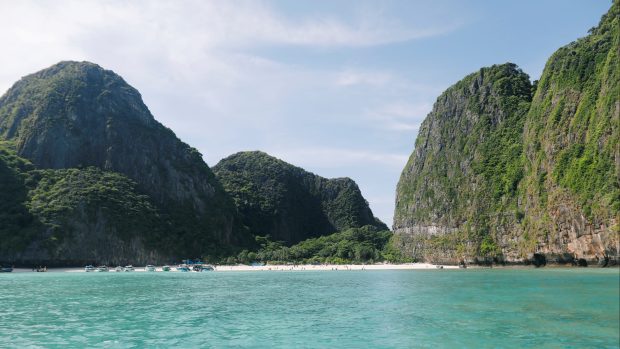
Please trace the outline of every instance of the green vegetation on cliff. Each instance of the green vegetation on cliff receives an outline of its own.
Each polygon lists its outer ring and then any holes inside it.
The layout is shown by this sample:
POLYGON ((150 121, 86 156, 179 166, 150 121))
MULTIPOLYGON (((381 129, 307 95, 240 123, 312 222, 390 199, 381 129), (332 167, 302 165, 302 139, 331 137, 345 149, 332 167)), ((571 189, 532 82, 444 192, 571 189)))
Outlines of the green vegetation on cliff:
POLYGON ((218 174, 226 189, 206 164, 197 150, 180 141, 173 132, 156 121, 144 104, 138 91, 126 83, 120 76, 93 63, 66 61, 22 78, 0 98, 0 140, 8 142, 2 144, 0 218, 0 259, 24 263, 47 261, 51 263, 77 263, 88 260, 93 261, 165 262, 171 258, 221 257, 236 254, 243 248, 258 248, 253 237, 269 235, 288 244, 350 228, 373 225, 382 229, 388 228, 375 218, 356 184, 348 178, 325 179, 261 153, 240 153, 223 160, 218 166, 218 174))
POLYGON ((17 156, 8 143, 0 141, 0 255, 15 251, 23 251, 33 239, 36 234, 36 230, 32 227, 34 220, 33 216, 26 205, 28 198, 28 190, 25 183, 30 180, 29 172, 34 168, 28 161, 17 156))
MULTIPOLYGON (((11 143, 1 142, 0 147, 0 235, 0 255, 4 258, 19 259, 23 252, 28 253, 27 248, 37 244, 42 251, 37 252, 37 259, 56 261, 58 264, 92 260, 95 256, 88 256, 88 252, 68 251, 79 235, 84 233, 84 226, 90 235, 85 238, 100 242, 108 242, 118 240, 128 244, 135 238, 151 247, 159 246, 166 226, 147 196, 139 194, 136 190, 134 182, 117 173, 103 171, 91 167, 83 169, 41 170, 36 169, 26 160, 17 156, 11 143), (96 229, 103 229, 108 236, 97 236, 96 229)), ((130 260, 131 256, 115 250, 118 259, 130 260)), ((99 256, 109 260, 114 257, 99 256)))
POLYGON ((165 232, 165 226, 159 215, 147 196, 136 192, 135 183, 122 175, 112 172, 105 172, 93 167, 82 169, 44 170, 38 170, 31 174, 36 185, 29 193, 29 201, 27 205, 32 213, 43 224, 48 227, 47 238, 52 244, 61 244, 65 238, 71 236, 72 225, 79 225, 95 222, 104 216, 107 225, 106 229, 116 237, 128 243, 132 238, 137 237, 152 244, 157 240, 153 238, 165 232), (76 215, 80 216, 78 222, 76 215))
MULTIPOLYGON (((39 258, 59 264, 89 262, 98 258, 99 262, 117 264, 132 260, 135 250, 118 250, 105 257, 104 245, 123 246, 140 243, 147 249, 170 251, 179 243, 169 238, 175 222, 166 220, 149 198, 136 190, 136 183, 120 174, 91 167, 80 169, 37 169, 27 160, 17 156, 12 143, 0 141, 0 256, 6 259, 19 259, 22 252, 34 244, 45 252, 38 254, 39 258), (88 253, 98 249, 102 256, 94 256, 88 253), (82 252, 72 250, 74 244, 79 244, 82 252)), ((386 260, 396 262, 405 260, 390 241, 395 238, 391 232, 369 225, 360 227, 351 228, 329 235, 308 239, 289 247, 278 241, 272 241, 270 237, 256 236, 258 249, 253 251, 244 250, 235 257, 221 260, 224 254, 207 250, 203 251, 202 256, 231 263, 236 262, 248 263, 256 261, 270 262, 323 263, 368 263, 386 260)))
POLYGON ((611 8, 589 35, 558 50, 549 60, 539 82, 530 87, 529 78, 511 63, 484 68, 460 81, 441 95, 420 128, 414 151, 401 175, 397 190, 394 229, 401 238, 400 247, 403 251, 412 251, 417 258, 451 262, 497 259, 516 262, 529 258, 535 253, 560 261, 584 259, 601 263, 618 258, 620 222, 620 71, 618 55, 620 48, 620 1, 614 1, 611 8))
MULTIPOLYGON (((11 141, 18 156, 27 160, 38 169, 73 169, 65 172, 47 172, 48 190, 57 190, 57 183, 72 185, 68 190, 77 197, 88 194, 88 200, 96 200, 92 195, 106 195, 105 199, 114 201, 114 195, 125 195, 128 183, 123 184, 117 175, 132 181, 132 190, 147 197, 150 204, 164 223, 165 235, 160 236, 155 254, 184 257, 197 257, 203 254, 226 254, 252 242, 252 238, 239 222, 234 204, 203 160, 200 153, 179 140, 171 130, 158 123, 144 104, 139 93, 115 73, 88 62, 61 62, 51 67, 22 78, 0 98, 0 139, 11 141), (91 186, 93 180, 111 188, 121 185, 117 191, 105 192, 91 186), (91 193, 78 192, 82 186, 91 193), (89 166, 103 171, 98 173, 89 166)), ((151 235, 147 231, 151 225, 145 224, 143 230, 117 217, 99 222, 101 231, 113 231, 118 220, 119 231, 132 231, 143 238, 151 235)), ((73 230, 88 234, 89 227, 80 224, 80 217, 74 221, 73 230)), ((141 201, 141 197, 127 197, 128 215, 133 212, 131 208, 141 201)), ((27 258, 33 258, 41 244, 33 244, 27 258)), ((24 235, 24 231, 16 230, 12 235, 24 235)), ((142 249, 140 253, 149 254, 150 250, 142 249)), ((108 246, 108 252, 113 253, 112 246, 108 246)), ((39 234, 41 239, 46 239, 45 234, 39 234)), ((71 245, 77 251, 81 246, 71 245)))
MULTIPOLYGON (((496 92, 496 100, 486 99, 483 103, 490 104, 496 103, 496 111, 504 115, 491 115, 480 105, 469 110, 481 116, 474 129, 474 133, 468 135, 470 143, 478 142, 473 163, 474 174, 482 176, 485 189, 489 195, 485 200, 490 198, 495 206, 506 206, 506 201, 501 198, 512 198, 516 195, 518 185, 523 176, 523 157, 522 130, 524 122, 524 116, 527 111, 531 94, 531 85, 527 75, 522 73, 512 63, 488 69, 483 69, 484 79, 492 82, 491 90, 496 92)), ((474 99, 474 103, 478 100, 474 99)))
POLYGON ((620 212, 620 56, 620 5, 616 0, 611 9, 601 20, 599 26, 591 29, 591 34, 557 50, 549 60, 542 75, 528 116, 524 141, 529 145, 527 173, 529 194, 540 196, 541 205, 535 209, 545 211, 545 198, 549 196, 563 200, 569 200, 580 207, 589 219, 609 217, 620 212))
MULTIPOLYGON (((501 211, 517 216, 516 197, 519 183, 523 175, 523 148, 521 132, 531 97, 531 85, 528 77, 512 63, 485 68, 468 76, 450 88, 439 97, 432 111, 422 124, 416 143, 416 148, 403 171, 398 185, 395 218, 395 230, 417 225, 423 230, 430 226, 439 226, 451 231, 457 230, 452 237, 433 237, 431 245, 449 249, 466 249, 467 253, 482 256, 492 256, 496 251, 493 227, 498 226, 505 217, 496 215, 501 211)), ((416 257, 421 258, 425 252, 421 249, 416 257)))
POLYGON ((297 263, 301 264, 322 263, 338 264, 353 263, 370 263, 383 261, 398 262, 412 261, 403 257, 400 252, 393 247, 392 239, 394 239, 392 232, 385 230, 380 230, 373 226, 365 226, 358 228, 352 228, 336 233, 305 240, 290 247, 285 246, 281 243, 275 242, 265 237, 257 237, 257 241, 261 247, 257 252, 244 250, 236 257, 231 257, 225 261, 229 263, 241 263, 264 262, 276 264, 281 263, 297 263))
POLYGON ((372 212, 355 182, 348 178, 326 179, 308 172, 262 152, 255 151, 237 153, 220 161, 213 169, 227 192, 232 196, 245 224, 254 235, 259 236, 269 235, 275 240, 290 244, 312 237, 329 234, 351 228, 358 228, 368 224, 387 230, 386 226, 373 216, 372 212))

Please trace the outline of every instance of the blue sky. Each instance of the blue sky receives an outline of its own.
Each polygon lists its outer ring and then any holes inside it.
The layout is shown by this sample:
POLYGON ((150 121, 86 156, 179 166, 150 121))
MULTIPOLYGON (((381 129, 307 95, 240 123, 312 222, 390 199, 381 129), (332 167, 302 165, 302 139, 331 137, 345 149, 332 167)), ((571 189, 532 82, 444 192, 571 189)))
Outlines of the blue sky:
POLYGON ((446 88, 480 67, 511 61, 519 65, 534 80, 539 78, 547 58, 558 48, 587 34, 611 5, 610 0, 536 0, 502 1, 481 0, 439 1, 66 1, 0 1, 0 39, 4 49, 0 59, 0 91, 4 91, 21 77, 62 60, 89 60, 118 73, 139 90, 156 119, 175 131, 179 138, 200 150, 211 167, 224 157, 241 150, 261 150, 325 177, 350 177, 357 181, 375 214, 391 226, 396 182, 413 148, 419 125, 431 109, 436 97, 446 88))

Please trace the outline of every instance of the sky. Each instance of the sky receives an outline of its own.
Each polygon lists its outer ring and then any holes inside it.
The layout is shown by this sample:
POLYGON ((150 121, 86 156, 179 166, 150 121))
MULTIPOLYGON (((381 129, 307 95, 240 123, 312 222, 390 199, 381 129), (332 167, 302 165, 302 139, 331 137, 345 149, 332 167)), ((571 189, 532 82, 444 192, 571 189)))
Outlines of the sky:
POLYGON ((376 216, 391 227, 396 187, 401 171, 413 150, 418 128, 443 90, 481 67, 508 62, 517 63, 534 80, 540 77, 546 61, 556 49, 586 35, 611 5, 611 0, 531 0, 497 1, 486 0, 388 1, 258 1, 156 1, 10 1, 0 0, 0 95, 21 77, 64 60, 91 61, 117 73, 138 90, 156 119, 173 130, 180 139, 199 150, 210 167, 237 151, 260 150, 324 177, 350 177, 356 181, 376 216))

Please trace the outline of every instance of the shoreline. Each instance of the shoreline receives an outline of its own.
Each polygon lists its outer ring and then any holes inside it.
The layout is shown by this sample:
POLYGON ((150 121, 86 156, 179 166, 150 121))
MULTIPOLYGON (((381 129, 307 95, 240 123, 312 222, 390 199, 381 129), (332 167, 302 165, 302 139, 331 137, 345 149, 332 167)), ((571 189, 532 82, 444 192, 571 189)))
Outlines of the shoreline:
MULTIPOLYGON (((286 265, 282 264, 266 265, 214 265, 214 272, 244 272, 289 271, 354 271, 377 270, 426 270, 461 269, 465 270, 470 269, 618 269, 617 265, 603 268, 595 266, 587 268, 569 265, 549 264, 543 267, 536 267, 532 265, 495 265, 491 266, 475 265, 468 265, 466 269, 455 265, 448 265, 425 263, 415 263, 389 264, 322 264, 318 265, 308 264, 286 265)), ((85 273, 84 267, 61 267, 59 268, 48 268, 46 272, 51 272, 56 273, 61 272, 78 273, 85 273)), ((13 273, 32 273, 36 272, 29 268, 19 268, 14 268, 13 273)), ((134 272, 147 272, 144 267, 135 267, 134 272)), ((176 270, 176 266, 171 266, 171 273, 181 273, 176 270)), ((163 272, 162 266, 157 266, 155 272, 163 272)), ((113 269, 108 273, 116 273, 113 269)))
MULTIPOLYGON (((310 264, 286 265, 282 264, 268 265, 245 265, 241 264, 235 265, 214 265, 214 272, 230 272, 241 271, 246 272, 269 271, 338 271, 371 270, 430 270, 453 269, 459 269, 459 266, 440 265, 436 265, 428 263, 406 263, 404 264, 329 264, 314 265, 310 264)), ((59 268, 47 268, 47 272, 53 272, 86 273, 83 267, 63 267, 59 268)), ((31 268, 14 268, 13 273, 37 273, 31 268)), ((147 272, 144 267, 135 267, 134 272, 147 272)), ((178 273, 176 266, 169 266, 173 269, 167 272, 178 273)), ((156 272, 163 272, 162 266, 156 266, 156 272)), ((116 273, 113 269, 107 273, 116 273)), ((478 268, 476 265, 469 268, 478 268)), ((100 272, 91 272, 95 274, 100 272)))
POLYGON ((224 265, 215 267, 216 271, 302 271, 331 271, 376 270, 427 270, 450 269, 459 269, 459 266, 452 266, 436 265, 428 263, 407 263, 403 264, 337 264, 323 264, 317 265, 309 264, 287 265, 278 264, 276 265, 262 265, 258 266, 246 265, 224 265))

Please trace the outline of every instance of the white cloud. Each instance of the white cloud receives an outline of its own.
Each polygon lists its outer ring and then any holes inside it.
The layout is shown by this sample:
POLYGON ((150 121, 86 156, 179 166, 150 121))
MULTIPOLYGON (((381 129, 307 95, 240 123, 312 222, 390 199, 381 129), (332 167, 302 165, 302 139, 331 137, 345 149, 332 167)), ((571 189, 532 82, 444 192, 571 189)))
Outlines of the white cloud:
MULTIPOLYGON (((355 171, 367 165, 384 167, 397 174, 409 155, 391 151, 397 147, 383 146, 379 142, 405 130, 415 132, 417 114, 402 103, 402 110, 396 106, 376 107, 386 100, 405 100, 412 95, 428 96, 428 87, 416 85, 400 74, 352 61, 323 66, 292 60, 279 60, 278 54, 263 54, 274 47, 330 54, 335 51, 364 49, 444 34, 456 27, 433 24, 421 25, 411 21, 403 22, 374 8, 382 5, 374 3, 357 11, 299 13, 294 16, 267 1, 145 1, 92 1, 70 0, 44 1, 26 0, 22 1, 0 0, 0 37, 4 50, 0 58, 0 94, 22 76, 39 70, 62 60, 88 60, 115 71, 141 92, 145 101, 157 119, 175 131, 180 138, 199 149, 212 164, 230 152, 246 148, 264 150, 299 166, 318 169, 335 169, 343 175, 355 177, 355 171), (377 137, 375 129, 388 132, 377 137)), ((366 178, 363 192, 368 192, 374 180, 366 178)))
POLYGON ((397 102, 384 105, 378 108, 366 111, 367 117, 371 120, 376 121, 378 126, 389 130, 398 131, 417 131, 425 117, 431 110, 432 106, 427 102, 422 102, 418 104, 414 104, 403 102, 397 102))
POLYGON ((265 2, 253 1, 200 1, 196 0, 176 1, 88 1, 67 0, 50 2, 32 1, 0 1, 0 39, 7 50, 0 58, 4 72, 0 77, 0 88, 7 88, 13 81, 11 72, 29 72, 64 59, 92 59, 104 57, 121 66, 136 60, 145 65, 165 63, 176 68, 179 78, 188 78, 185 74, 198 64, 218 76, 225 72, 229 78, 234 78, 234 71, 227 63, 228 53, 262 45, 293 45, 323 47, 343 46, 347 47, 379 45, 438 35, 454 28, 445 26, 416 28, 382 16, 359 15, 348 22, 329 14, 308 16, 295 19, 288 18, 265 2))

